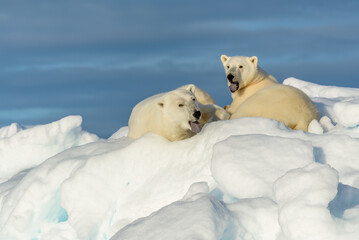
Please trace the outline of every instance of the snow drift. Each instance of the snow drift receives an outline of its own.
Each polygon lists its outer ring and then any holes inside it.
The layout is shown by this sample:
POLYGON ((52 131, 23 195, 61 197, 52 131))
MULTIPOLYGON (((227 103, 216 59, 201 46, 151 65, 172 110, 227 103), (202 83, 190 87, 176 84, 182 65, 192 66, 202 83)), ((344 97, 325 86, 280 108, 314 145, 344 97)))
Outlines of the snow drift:
POLYGON ((39 164, 48 158, 66 149, 98 140, 96 135, 83 131, 81 127, 82 119, 80 116, 70 116, 46 125, 42 125, 26 128, 22 127, 16 123, 14 123, 9 126, 0 128, 0 182, 2 182, 25 169, 33 167, 39 164))
POLYGON ((24 129, 15 124, 0 129, 0 239, 74 240, 79 239, 99 240, 148 239, 214 239, 231 240, 276 239, 280 240, 313 239, 357 239, 359 220, 359 89, 320 86, 292 78, 283 83, 300 88, 308 94, 317 105, 322 116, 328 116, 311 127, 317 134, 291 130, 277 121, 261 118, 246 118, 211 123, 205 126, 199 134, 183 141, 171 142, 154 134, 148 134, 137 140, 127 139, 127 127, 122 128, 109 139, 101 139, 81 129, 81 117, 71 116, 50 124, 24 129))

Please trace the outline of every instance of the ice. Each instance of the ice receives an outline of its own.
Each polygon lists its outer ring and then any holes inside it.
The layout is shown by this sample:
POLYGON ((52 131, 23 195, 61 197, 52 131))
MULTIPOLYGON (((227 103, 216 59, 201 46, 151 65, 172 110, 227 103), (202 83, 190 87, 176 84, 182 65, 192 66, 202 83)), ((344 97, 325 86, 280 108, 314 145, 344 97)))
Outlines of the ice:
POLYGON ((333 110, 334 112, 337 117, 338 122, 340 122, 343 126, 348 127, 354 127, 358 126, 359 120, 359 97, 354 98, 353 96, 353 98, 344 100, 335 104, 334 103, 333 110))
POLYGON ((126 137, 128 133, 128 127, 126 126, 127 127, 123 127, 121 128, 111 136, 110 137, 109 139, 119 139, 123 137, 126 137))
POLYGON ((41 163, 48 158, 66 149, 98 140, 97 136, 82 130, 81 125, 83 119, 79 116, 69 116, 57 121, 49 124, 36 126, 30 128, 24 129, 17 124, 11 124, 10 126, 1 128, 0 131, 1 138, 0 139, 0 183, 10 178, 15 174, 24 170, 35 166, 41 163))
MULTIPOLYGON (((319 121, 315 119, 313 119, 310 123, 308 127, 308 132, 318 134, 322 134, 324 133, 324 129, 328 130, 327 129, 327 126, 325 125, 322 126, 321 123, 321 121, 317 122, 319 121)), ((323 117, 323 118, 327 118, 325 117, 327 116, 323 117)))
POLYGON ((275 198, 279 208, 279 216, 278 220, 280 227, 283 240, 284 239, 336 239, 336 229, 335 222, 331 215, 327 207, 329 203, 335 196, 337 192, 338 178, 336 171, 328 165, 313 163, 301 168, 295 169, 290 171, 276 181, 274 188, 275 198))
POLYGON ((330 202, 329 206, 330 212, 331 210, 332 215, 339 218, 344 216, 343 215, 345 210, 350 209, 358 205, 359 205, 359 189, 346 185, 339 183, 338 188, 338 193, 334 199, 330 202))
POLYGON ((206 125, 199 134, 186 140, 171 142, 159 136, 150 133, 136 140, 127 139, 128 128, 124 126, 107 139, 101 139, 81 129, 81 116, 70 116, 52 123, 30 127, 21 127, 18 123, 0 128, 0 240, 73 240, 172 239, 263 240, 315 240, 320 239, 357 240, 359 235, 359 148, 358 89, 322 86, 291 78, 283 82, 298 87, 308 94, 319 108, 321 119, 311 123, 310 132, 294 131, 274 120, 262 118, 247 118, 215 122, 206 125))
POLYGON ((319 97, 322 98, 332 98, 330 99, 345 98, 358 97, 359 95, 359 89, 353 88, 344 87, 328 86, 320 85, 308 82, 291 77, 291 78, 284 79, 283 84, 292 86, 300 89, 306 93, 308 95, 313 98, 319 97))
POLYGON ((280 229, 278 222, 278 207, 276 203, 272 200, 267 198, 247 198, 245 199, 241 199, 232 204, 228 204, 228 208, 236 220, 236 224, 233 228, 237 230, 235 237, 229 239, 271 239, 275 239, 280 229))
POLYGON ((328 116, 336 122, 346 127, 355 127, 359 125, 359 89, 330 86, 324 86, 311 83, 300 80, 293 78, 289 78, 283 81, 283 85, 284 84, 296 87, 304 91, 307 95, 311 97, 316 104, 323 116, 326 115, 328 116))
MULTIPOLYGON (((189 193, 186 194, 185 200, 177 201, 165 207, 145 218, 139 219, 125 227, 114 236, 110 240, 134 240, 138 239, 159 240, 163 239, 164 240, 176 238, 177 239, 204 239, 213 240, 220 239, 231 222, 231 217, 230 213, 224 205, 212 196, 201 192, 204 191, 194 191, 192 186, 189 193)), ((203 189, 203 184, 198 186, 203 189)))
POLYGON ((314 161, 313 150, 311 143, 302 140, 264 135, 251 134, 253 135, 233 136, 215 145, 212 161, 212 174, 219 185, 227 194, 238 199, 264 197, 269 198, 273 198, 272 186, 276 180, 290 170, 302 167, 314 161))
POLYGON ((11 125, 0 128, 0 139, 2 138, 6 138, 10 137, 14 135, 24 129, 17 123, 12 123, 11 125))
POLYGON ((314 153, 316 156, 316 160, 321 163, 326 163, 335 168, 339 175, 340 181, 341 183, 345 184, 359 188, 359 177, 358 173, 359 171, 359 138, 355 138, 348 136, 344 135, 340 135, 336 132, 334 132, 333 135, 327 134, 312 137, 313 144, 314 148, 314 153))

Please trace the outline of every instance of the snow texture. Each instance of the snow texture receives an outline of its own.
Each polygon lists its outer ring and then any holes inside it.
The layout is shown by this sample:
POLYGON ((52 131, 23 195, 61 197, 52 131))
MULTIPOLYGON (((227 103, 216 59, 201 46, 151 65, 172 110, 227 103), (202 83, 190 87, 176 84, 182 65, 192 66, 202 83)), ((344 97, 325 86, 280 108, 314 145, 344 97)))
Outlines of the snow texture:
POLYGON ((322 119, 311 122, 310 133, 288 129, 285 125, 274 120, 262 118, 245 118, 215 122, 206 125, 199 134, 186 140, 171 142, 150 132, 136 141, 126 137, 128 128, 123 127, 108 139, 103 139, 82 130, 80 116, 71 116, 49 124, 30 127, 22 127, 16 123, 0 128, 0 240, 120 240, 147 239, 274 240, 315 240, 322 239, 357 240, 359 235, 359 89, 322 86, 291 78, 283 83, 294 86, 306 92, 318 107, 322 119))
POLYGON ((9 126, 0 128, 0 183, 10 178, 15 174, 20 172, 26 169, 31 168, 41 163, 48 158, 69 148, 98 140, 96 135, 83 131, 81 127, 82 119, 80 116, 69 116, 53 123, 45 125, 36 126, 25 129, 14 123, 9 126))

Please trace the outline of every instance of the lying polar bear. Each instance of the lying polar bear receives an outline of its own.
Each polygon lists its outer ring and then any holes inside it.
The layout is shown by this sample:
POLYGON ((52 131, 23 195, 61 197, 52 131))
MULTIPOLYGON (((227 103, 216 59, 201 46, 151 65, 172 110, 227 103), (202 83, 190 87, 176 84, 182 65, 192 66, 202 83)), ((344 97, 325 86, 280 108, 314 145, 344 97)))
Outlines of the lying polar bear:
POLYGON ((190 84, 169 92, 155 95, 144 100, 137 104, 132 111, 128 124, 129 128, 128 137, 133 138, 138 138, 148 132, 152 132, 162 136, 171 141, 181 140, 192 136, 200 132, 203 125, 208 122, 223 119, 229 119, 229 113, 225 110, 214 104, 213 100, 209 94, 192 84, 190 84), (197 101, 197 95, 200 102, 197 101))
POLYGON ((202 113, 202 116, 199 121, 200 122, 202 126, 209 122, 211 122, 221 120, 228 120, 230 117, 230 113, 223 108, 217 105, 216 104, 212 97, 206 92, 198 87, 192 84, 191 84, 180 87, 179 89, 184 89, 188 90, 194 94, 198 103, 199 106, 202 113))
POLYGON ((224 107, 231 115, 230 119, 245 117, 264 117, 274 119, 284 123, 289 127, 296 130, 301 129, 307 132, 310 122, 314 119, 318 120, 318 111, 316 107, 310 99, 305 93, 298 89, 290 86, 279 84, 273 76, 267 73, 258 66, 258 61, 257 57, 236 56, 230 57, 222 54, 221 59, 223 64, 228 82, 228 86, 232 94, 233 101, 231 105, 224 107))

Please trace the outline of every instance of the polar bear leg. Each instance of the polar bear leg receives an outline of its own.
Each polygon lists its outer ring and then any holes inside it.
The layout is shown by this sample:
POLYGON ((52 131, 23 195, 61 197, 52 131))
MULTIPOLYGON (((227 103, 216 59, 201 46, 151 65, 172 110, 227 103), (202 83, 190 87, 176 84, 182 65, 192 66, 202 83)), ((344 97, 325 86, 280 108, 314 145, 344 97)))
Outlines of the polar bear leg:
POLYGON ((292 126, 288 126, 295 130, 301 130, 308 131, 308 127, 310 122, 309 123, 307 122, 302 121, 300 122, 299 122, 293 126, 291 127, 292 126))
POLYGON ((220 106, 215 105, 216 108, 214 116, 216 117, 215 120, 229 120, 230 116, 230 113, 223 108, 219 107, 220 106))
POLYGON ((228 120, 230 117, 230 115, 226 110, 215 104, 207 104, 205 105, 199 104, 200 111, 202 112, 202 116, 200 120, 200 122, 203 126, 206 123, 221 120, 228 120))

